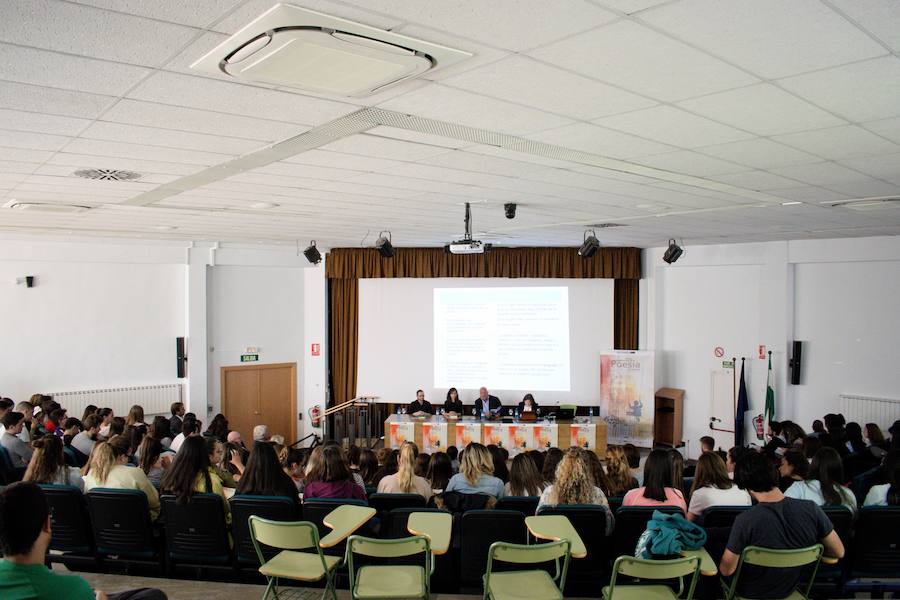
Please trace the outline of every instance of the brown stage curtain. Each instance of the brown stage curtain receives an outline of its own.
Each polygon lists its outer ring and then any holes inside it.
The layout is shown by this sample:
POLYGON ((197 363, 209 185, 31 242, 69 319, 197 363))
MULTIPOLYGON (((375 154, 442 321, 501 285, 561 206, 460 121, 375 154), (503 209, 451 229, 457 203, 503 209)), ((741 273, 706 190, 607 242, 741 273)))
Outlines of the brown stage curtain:
POLYGON ((638 338, 638 281, 641 276, 641 250, 637 248, 601 248, 591 259, 582 259, 573 248, 555 248, 498 248, 481 255, 453 255, 445 253, 442 248, 396 248, 394 258, 386 259, 373 248, 336 248, 327 253, 325 264, 326 276, 330 281, 330 357, 333 397, 336 405, 351 400, 355 394, 357 377, 358 327, 358 280, 362 278, 406 277, 422 278, 459 277, 534 278, 615 278, 614 339, 617 349, 636 349, 638 338))

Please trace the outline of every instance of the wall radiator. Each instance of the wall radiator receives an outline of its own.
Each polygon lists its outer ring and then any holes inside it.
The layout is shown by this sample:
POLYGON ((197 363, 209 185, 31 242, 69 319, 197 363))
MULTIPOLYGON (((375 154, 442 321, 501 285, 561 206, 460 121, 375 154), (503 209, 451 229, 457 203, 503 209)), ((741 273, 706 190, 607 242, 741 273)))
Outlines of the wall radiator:
POLYGON ((842 395, 840 397, 840 411, 845 417, 848 422, 854 421, 863 426, 871 422, 878 424, 887 437, 887 429, 895 420, 900 419, 900 399, 874 397, 855 395, 842 395))
POLYGON ((170 416, 170 407, 173 402, 183 401, 183 384, 166 384, 162 385, 134 386, 75 391, 54 392, 49 395, 65 409, 70 417, 81 418, 85 407, 92 404, 99 408, 108 407, 113 409, 115 415, 126 417, 132 405, 142 405, 146 422, 151 422, 153 417, 157 415, 170 416))

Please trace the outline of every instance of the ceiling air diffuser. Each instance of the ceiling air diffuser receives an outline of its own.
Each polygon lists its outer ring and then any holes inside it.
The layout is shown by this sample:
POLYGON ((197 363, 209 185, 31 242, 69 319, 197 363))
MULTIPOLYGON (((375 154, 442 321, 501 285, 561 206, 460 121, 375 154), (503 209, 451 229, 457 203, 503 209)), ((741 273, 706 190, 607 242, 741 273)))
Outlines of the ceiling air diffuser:
POLYGON ((277 4, 193 64, 192 68, 210 73, 229 75, 235 79, 296 88, 316 93, 347 97, 364 97, 387 87, 470 57, 468 53, 286 4, 277 4))

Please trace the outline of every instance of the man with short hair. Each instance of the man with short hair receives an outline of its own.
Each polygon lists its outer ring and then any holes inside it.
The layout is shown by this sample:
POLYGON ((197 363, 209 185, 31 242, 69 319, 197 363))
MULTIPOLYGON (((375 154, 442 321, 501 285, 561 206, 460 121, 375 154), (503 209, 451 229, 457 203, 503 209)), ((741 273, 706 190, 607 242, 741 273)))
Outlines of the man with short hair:
POLYGON ((185 407, 183 402, 176 402, 171 404, 170 409, 171 415, 172 415, 169 421, 170 425, 170 428, 173 439, 181 433, 183 418, 185 415, 185 407))
POLYGON ((73 449, 85 456, 85 458, 89 457, 97 440, 101 425, 102 419, 97 413, 87 416, 82 424, 83 430, 72 438, 71 445, 73 449))
MULTIPOLYGON (((734 522, 718 569, 723 576, 731 576, 736 571, 741 554, 746 547, 755 546, 772 549, 799 549, 822 543, 824 547, 824 555, 840 559, 844 556, 844 547, 827 515, 813 502, 785 497, 778 487, 778 471, 766 455, 751 451, 740 455, 735 464, 734 481, 737 486, 748 491, 758 504, 739 515, 734 522)), ((801 568, 772 568, 744 565, 741 570, 738 596, 754 598, 782 598, 791 595, 805 571, 801 568)))
POLYGON ((26 468, 32 457, 33 451, 30 446, 17 437, 24 425, 24 416, 21 412, 10 411, 3 417, 2 422, 5 430, 0 437, 0 443, 7 451, 14 468, 26 468))
POLYGON ((434 414, 434 409, 430 402, 425 399, 425 395, 423 390, 419 389, 416 393, 416 399, 410 403, 407 409, 407 414, 417 417, 434 414))
POLYGON ((502 411, 502 405, 500 400, 496 396, 490 395, 486 387, 481 387, 479 391, 479 396, 475 402, 475 409, 477 414, 487 417, 494 417, 499 415, 502 411))
POLYGON ((23 428, 18 436, 25 444, 30 443, 31 439, 30 433, 32 424, 34 407, 29 401, 21 401, 16 405, 15 410, 22 413, 24 416, 24 421, 23 428))
POLYGON ((706 452, 713 452, 715 447, 715 439, 710 436, 702 436, 699 441, 700 441, 700 445, 701 453, 706 452))
POLYGON ((14 403, 11 399, 5 398, 0 397, 0 436, 5 431, 5 427, 2 425, 2 421, 3 417, 13 409, 14 403))
POLYGON ((252 433, 254 442, 269 442, 271 438, 268 426, 264 424, 260 424, 255 426, 252 433))
POLYGON ((187 437, 200 434, 202 424, 196 418, 186 415, 182 422, 181 431, 173 440, 170 446, 170 450, 177 453, 187 437))
POLYGON ((52 532, 52 526, 46 497, 40 487, 30 482, 20 482, 9 486, 0 495, 0 549, 4 557, 0 564, 0 597, 14 599, 55 600, 59 599, 76 600, 167 600, 166 594, 157 589, 147 588, 132 590, 108 595, 99 590, 95 592, 83 578, 73 575, 60 575, 49 570, 44 563, 52 532))

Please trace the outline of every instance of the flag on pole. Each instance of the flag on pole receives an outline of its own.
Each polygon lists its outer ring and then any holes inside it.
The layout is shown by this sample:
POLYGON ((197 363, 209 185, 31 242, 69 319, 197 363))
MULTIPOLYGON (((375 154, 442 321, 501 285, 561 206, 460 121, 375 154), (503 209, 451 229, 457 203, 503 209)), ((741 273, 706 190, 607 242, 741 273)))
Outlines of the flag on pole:
POLYGON ((765 406, 764 412, 766 423, 771 422, 775 417, 775 401, 774 380, 774 376, 772 368, 772 364, 771 351, 769 355, 767 382, 765 406))
POLYGON ((743 357, 740 376, 739 389, 737 404, 734 420, 734 442, 736 447, 742 447, 744 444, 744 415, 749 409, 749 405, 745 380, 743 357))

